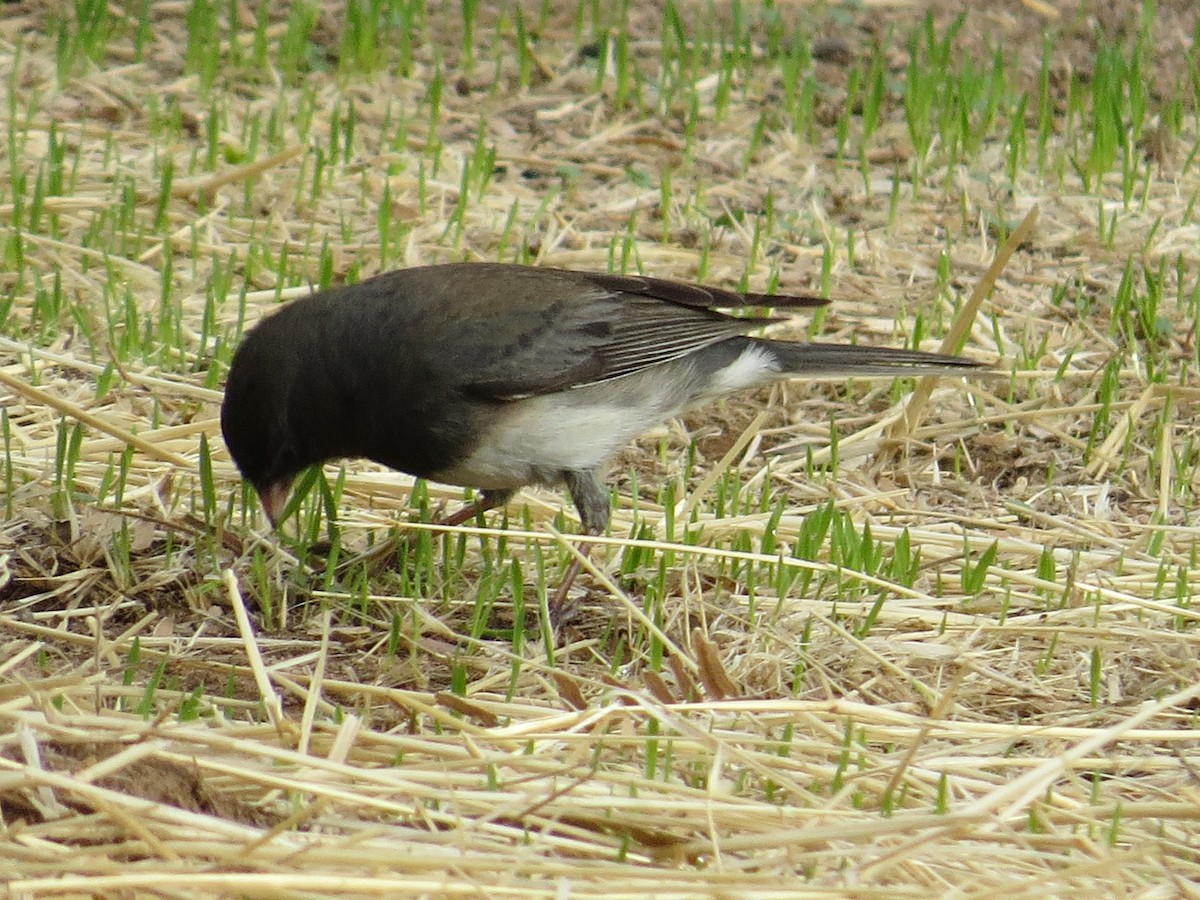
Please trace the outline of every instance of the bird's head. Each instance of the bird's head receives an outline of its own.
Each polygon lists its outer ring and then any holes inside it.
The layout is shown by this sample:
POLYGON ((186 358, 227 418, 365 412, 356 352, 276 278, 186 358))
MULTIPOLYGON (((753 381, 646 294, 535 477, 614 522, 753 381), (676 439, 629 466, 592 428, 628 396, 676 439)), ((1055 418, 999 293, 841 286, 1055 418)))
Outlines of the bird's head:
POLYGON ((241 474, 256 490, 272 527, 277 525, 283 513, 292 483, 298 474, 321 459, 300 443, 292 409, 294 379, 286 355, 277 353, 271 341, 257 339, 256 332, 251 332, 235 354, 228 377, 221 412, 221 427, 226 445, 241 474))

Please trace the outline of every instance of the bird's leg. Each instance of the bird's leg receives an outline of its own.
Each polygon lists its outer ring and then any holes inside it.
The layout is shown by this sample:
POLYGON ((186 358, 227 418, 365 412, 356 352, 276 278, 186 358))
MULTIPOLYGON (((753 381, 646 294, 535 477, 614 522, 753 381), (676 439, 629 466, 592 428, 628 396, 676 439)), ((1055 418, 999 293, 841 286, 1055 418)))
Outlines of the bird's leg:
MULTIPOLYGON (((598 536, 606 530, 610 516, 610 495, 593 470, 572 470, 564 473, 564 480, 579 513, 584 533, 590 536, 598 536)), ((582 560, 576 556, 570 563, 554 595, 548 605, 550 618, 555 626, 562 624, 565 618, 564 613, 567 595, 575 579, 582 569, 582 560)), ((578 545, 577 550, 583 556, 590 552, 591 544, 586 542, 578 545)))
POLYGON ((466 504, 451 515, 437 518, 435 524, 451 527, 461 525, 473 519, 482 513, 492 509, 506 505, 516 491, 504 489, 502 490, 484 490, 476 501, 466 504))

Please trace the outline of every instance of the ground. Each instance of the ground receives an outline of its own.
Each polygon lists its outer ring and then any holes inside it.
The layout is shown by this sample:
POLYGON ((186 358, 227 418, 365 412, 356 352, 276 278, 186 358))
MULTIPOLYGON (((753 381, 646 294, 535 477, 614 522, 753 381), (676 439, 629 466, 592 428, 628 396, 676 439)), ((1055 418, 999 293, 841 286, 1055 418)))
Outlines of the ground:
POLYGON ((808 892, 1195 895, 1200 873, 1200 665, 1197 661, 1197 373, 1200 20, 1189 2, 752 4, 196 3, 4 3, 0 21, 5 159, 0 168, 0 416, 4 517, 0 537, 0 877, 14 896, 179 895, 797 896, 808 892), (537 489, 462 529, 434 523, 466 495, 355 461, 323 468, 294 518, 272 533, 224 450, 217 417, 227 362, 243 331, 280 301, 395 267, 458 260, 623 270, 756 290, 822 292, 828 309, 772 327, 772 336, 957 350, 992 366, 977 379, 787 383, 704 409, 642 437, 612 464, 613 524, 572 593, 572 617, 555 633, 543 608, 577 542, 574 508, 561 492, 537 489))

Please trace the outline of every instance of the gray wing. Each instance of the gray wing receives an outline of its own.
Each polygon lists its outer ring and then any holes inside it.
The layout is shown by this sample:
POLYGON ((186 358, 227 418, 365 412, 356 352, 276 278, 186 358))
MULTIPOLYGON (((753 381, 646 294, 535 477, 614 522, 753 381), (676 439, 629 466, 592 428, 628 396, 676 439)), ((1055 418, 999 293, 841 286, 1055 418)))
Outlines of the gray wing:
POLYGON ((570 272, 550 269, 529 269, 536 277, 512 279, 510 267, 505 280, 507 296, 495 298, 497 308, 504 308, 509 334, 500 342, 484 322, 463 336, 465 352, 473 345, 475 363, 461 388, 481 398, 504 400, 565 390, 620 377, 689 355, 703 348, 780 320, 763 317, 735 317, 720 312, 718 308, 749 308, 765 306, 812 307, 827 301, 807 296, 768 297, 760 294, 740 294, 660 279, 570 272))

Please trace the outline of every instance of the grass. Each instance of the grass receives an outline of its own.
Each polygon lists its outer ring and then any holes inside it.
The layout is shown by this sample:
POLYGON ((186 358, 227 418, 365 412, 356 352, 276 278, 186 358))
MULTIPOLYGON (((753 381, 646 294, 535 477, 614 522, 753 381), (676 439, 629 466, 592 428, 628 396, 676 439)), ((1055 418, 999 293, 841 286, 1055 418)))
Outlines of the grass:
POLYGON ((1197 171, 1200 29, 1185 3, 1023 7, 1001 23, 985 11, 732 3, 439 4, 410 0, 248 6, 195 0, 174 8, 139 1, 17 7, 0 19, 0 445, 5 519, 0 544, 0 877, 15 895, 72 896, 110 892, 687 896, 715 893, 1186 891, 1197 879, 1197 524, 1197 171), (428 524, 466 494, 351 461, 307 476, 282 533, 272 533, 228 459, 216 419, 227 364, 243 332, 279 302, 385 269, 454 259, 650 272, 750 289, 816 290, 836 298, 830 309, 776 329, 789 337, 933 347, 948 339, 1004 373, 969 384, 792 383, 718 405, 647 434, 613 463, 613 526, 588 555, 574 620, 557 636, 545 625, 545 603, 580 539, 565 496, 538 490, 457 530, 428 524), (985 273, 1010 237, 1014 255, 985 273))

